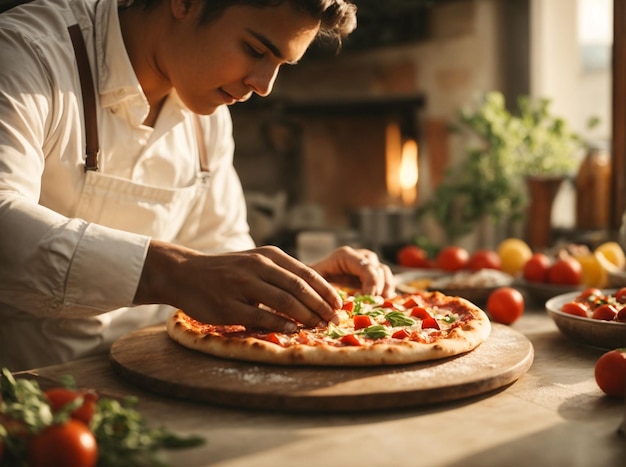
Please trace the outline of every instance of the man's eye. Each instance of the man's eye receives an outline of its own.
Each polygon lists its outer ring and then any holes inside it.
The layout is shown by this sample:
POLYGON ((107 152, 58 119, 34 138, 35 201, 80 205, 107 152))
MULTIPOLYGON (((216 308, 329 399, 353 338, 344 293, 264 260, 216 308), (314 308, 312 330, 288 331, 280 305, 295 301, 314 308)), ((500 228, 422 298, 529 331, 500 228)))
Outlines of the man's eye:
POLYGON ((262 58, 264 55, 264 53, 257 50, 252 46, 250 44, 246 44, 246 49, 250 56, 251 56, 255 58, 262 58))

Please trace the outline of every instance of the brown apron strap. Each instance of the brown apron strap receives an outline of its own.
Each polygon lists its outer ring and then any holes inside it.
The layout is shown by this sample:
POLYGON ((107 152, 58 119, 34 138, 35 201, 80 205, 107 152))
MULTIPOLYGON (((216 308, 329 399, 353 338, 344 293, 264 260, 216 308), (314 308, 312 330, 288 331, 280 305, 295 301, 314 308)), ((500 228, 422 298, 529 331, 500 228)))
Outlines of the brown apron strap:
POLYGON ((80 78, 85 124, 86 146, 85 171, 89 170, 98 171, 98 160, 99 148, 97 118, 95 94, 91 69, 84 40, 79 25, 78 24, 67 27, 68 29, 74 49, 80 78))
MULTIPOLYGON (((81 85, 81 91, 83 99, 83 105, 85 125, 86 147, 85 171, 89 170, 98 171, 98 158, 100 150, 99 146, 96 105, 95 94, 91 69, 83 37, 79 25, 78 24, 68 27, 69 32, 75 52, 81 85)), ((205 146, 202 128, 198 114, 195 115, 196 137, 198 146, 200 162, 200 169, 204 172, 208 171, 206 146, 205 146)))

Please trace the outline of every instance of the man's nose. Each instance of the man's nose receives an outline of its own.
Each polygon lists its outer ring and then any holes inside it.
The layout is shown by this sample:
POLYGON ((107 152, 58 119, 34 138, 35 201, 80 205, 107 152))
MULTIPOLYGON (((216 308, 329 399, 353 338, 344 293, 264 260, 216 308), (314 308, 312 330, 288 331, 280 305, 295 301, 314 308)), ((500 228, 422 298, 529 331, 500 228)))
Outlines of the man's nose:
POLYGON ((278 74, 279 68, 278 66, 266 66, 257 68, 251 73, 248 76, 243 82, 259 95, 263 97, 267 96, 271 93, 273 86, 278 74))

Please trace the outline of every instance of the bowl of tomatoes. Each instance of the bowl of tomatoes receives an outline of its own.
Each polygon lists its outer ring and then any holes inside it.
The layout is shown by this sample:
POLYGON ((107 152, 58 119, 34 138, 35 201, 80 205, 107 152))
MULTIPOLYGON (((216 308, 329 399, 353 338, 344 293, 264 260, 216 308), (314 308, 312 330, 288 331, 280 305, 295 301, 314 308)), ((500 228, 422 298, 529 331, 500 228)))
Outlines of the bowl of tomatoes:
POLYGON ((556 296, 546 301, 546 308, 547 312, 562 333, 575 341, 591 347, 607 350, 626 347, 626 288, 616 289, 603 289, 589 288, 582 291, 572 292, 556 296))
POLYGON ((548 300, 554 297, 568 293, 572 293, 583 290, 583 271, 581 263, 568 253, 561 253, 554 256, 537 252, 532 255, 524 265, 520 277, 516 278, 516 285, 523 289, 532 300, 543 305, 548 300))

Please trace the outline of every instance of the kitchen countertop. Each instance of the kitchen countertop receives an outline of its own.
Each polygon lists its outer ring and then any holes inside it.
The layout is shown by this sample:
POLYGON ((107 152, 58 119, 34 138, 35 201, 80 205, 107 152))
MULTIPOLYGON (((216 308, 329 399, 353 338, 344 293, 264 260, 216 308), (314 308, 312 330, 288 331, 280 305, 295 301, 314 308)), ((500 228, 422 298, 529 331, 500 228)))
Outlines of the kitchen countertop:
POLYGON ((44 381, 71 374, 79 386, 91 387, 108 396, 134 395, 140 397, 138 408, 150 424, 163 425, 179 434, 198 434, 206 437, 207 443, 201 447, 166 453, 173 466, 201 466, 206 465, 230 467, 269 466, 404 466, 413 465, 436 466, 515 466, 519 465, 588 466, 626 466, 626 437, 617 431, 626 416, 625 402, 604 396, 596 384, 593 373, 595 362, 603 351, 582 346, 565 338, 543 310, 527 309, 524 316, 511 327, 527 336, 534 346, 534 361, 528 372, 509 386, 488 394, 433 406, 360 413, 287 413, 227 408, 178 400, 146 392, 125 381, 114 373, 107 356, 95 357, 25 372, 44 381))

